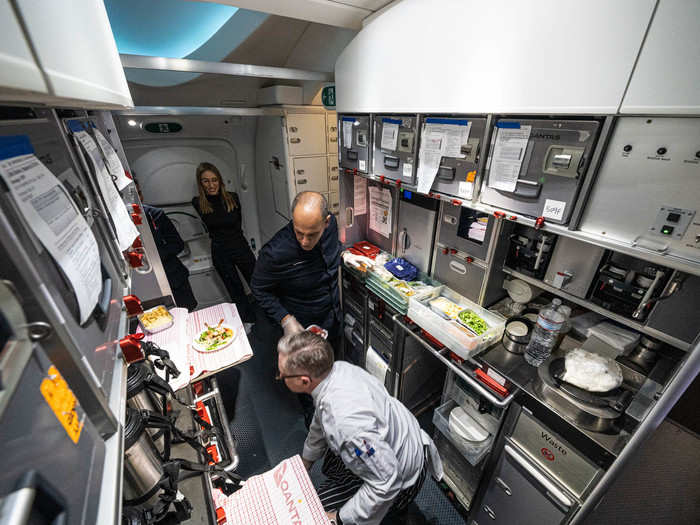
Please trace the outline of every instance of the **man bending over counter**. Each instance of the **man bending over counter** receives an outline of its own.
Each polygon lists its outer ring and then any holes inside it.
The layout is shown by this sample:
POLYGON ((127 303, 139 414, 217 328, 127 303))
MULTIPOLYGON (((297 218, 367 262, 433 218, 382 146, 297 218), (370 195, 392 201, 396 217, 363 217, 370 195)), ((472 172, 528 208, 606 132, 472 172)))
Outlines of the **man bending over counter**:
POLYGON ((334 362, 333 350, 326 340, 310 332, 301 332, 283 337, 278 344, 278 378, 293 392, 311 394, 315 410, 301 458, 308 470, 317 459, 324 458, 322 470, 327 480, 316 490, 329 518, 337 524, 378 524, 387 515, 400 515, 417 495, 429 470, 436 479, 442 479, 442 464, 434 444, 408 409, 399 401, 389 395, 382 383, 361 368, 343 361, 334 362))

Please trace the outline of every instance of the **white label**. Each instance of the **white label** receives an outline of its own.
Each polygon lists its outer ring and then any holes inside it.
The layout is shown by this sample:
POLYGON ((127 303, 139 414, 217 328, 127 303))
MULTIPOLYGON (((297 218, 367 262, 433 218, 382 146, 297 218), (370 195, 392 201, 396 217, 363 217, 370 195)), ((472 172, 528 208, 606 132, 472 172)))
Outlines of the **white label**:
POLYGON ((532 126, 527 125, 516 128, 498 128, 498 130, 490 166, 488 186, 501 191, 511 192, 515 190, 522 163, 526 150, 532 126))
POLYGON ((565 202, 550 199, 546 199, 543 211, 543 217, 555 220, 561 221, 563 217, 566 204, 565 202))
POLYGON ((353 192, 354 201, 353 202, 353 210, 354 215, 361 215, 366 214, 367 210, 366 200, 367 186, 367 179, 359 176, 354 177, 353 192))
POLYGON ((381 149, 395 151, 397 147, 399 126, 398 124, 386 122, 383 122, 382 130, 381 143, 381 149))
POLYGON ((406 178, 412 178, 413 173, 412 168, 412 164, 404 163, 403 168, 403 177, 406 178))
POLYGON ((487 371, 487 375, 489 376, 502 386, 505 386, 506 380, 505 378, 493 370, 493 369, 489 368, 487 371))
POLYGON ((75 294, 79 308, 81 324, 87 320, 97 302, 102 287, 99 252, 96 240, 87 223, 69 198, 64 187, 59 181, 34 155, 30 154, 6 159, 0 162, 0 178, 4 179, 25 221, 58 264, 70 283, 75 294))
POLYGON ((342 142, 343 140, 342 146, 348 149, 352 147, 353 121, 348 121, 342 120, 342 142))
POLYGON ((359 160, 358 161, 358 169, 363 172, 366 171, 366 161, 362 159, 361 159, 359 160))
POLYGON ((458 196, 466 199, 471 200, 473 196, 473 182, 460 181, 458 187, 458 196))
POLYGON ((392 221, 392 203, 391 194, 390 189, 373 186, 369 188, 369 228, 386 238, 390 238, 392 221))

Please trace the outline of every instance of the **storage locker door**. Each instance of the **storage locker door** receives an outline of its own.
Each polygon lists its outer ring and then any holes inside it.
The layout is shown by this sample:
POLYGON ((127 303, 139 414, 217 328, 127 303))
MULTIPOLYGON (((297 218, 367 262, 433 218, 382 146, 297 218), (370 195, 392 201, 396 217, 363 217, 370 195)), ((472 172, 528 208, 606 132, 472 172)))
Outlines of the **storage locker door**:
POLYGON ((289 147, 289 155, 294 156, 320 154, 327 154, 326 137, 326 119, 324 114, 288 114, 286 118, 287 120, 287 131, 289 147))
POLYGON ((340 184, 339 205, 340 211, 338 221, 339 231, 341 243, 345 246, 350 246, 355 243, 367 239, 367 227, 368 221, 367 204, 368 200, 367 189, 367 180, 358 177, 357 182, 354 175, 346 173, 341 173, 339 179, 340 184), (364 211, 362 208, 362 203, 355 202, 356 192, 356 188, 358 191, 357 198, 364 200, 364 211))
POLYGON ((434 277, 438 280, 465 297, 475 302, 479 303, 479 297, 485 272, 483 268, 473 263, 467 263, 462 255, 453 254, 444 254, 439 248, 436 257, 434 277))
POLYGON ((327 149, 327 153, 329 154, 338 153, 338 123, 337 114, 334 112, 326 114, 326 123, 327 149))
POLYGON ((293 158, 294 175, 296 186, 296 192, 307 191, 315 191, 320 193, 324 193, 328 192, 328 166, 326 157, 310 157, 306 158, 293 158))
POLYGON ((328 161, 329 191, 337 193, 339 192, 339 175, 338 156, 329 156, 328 161))

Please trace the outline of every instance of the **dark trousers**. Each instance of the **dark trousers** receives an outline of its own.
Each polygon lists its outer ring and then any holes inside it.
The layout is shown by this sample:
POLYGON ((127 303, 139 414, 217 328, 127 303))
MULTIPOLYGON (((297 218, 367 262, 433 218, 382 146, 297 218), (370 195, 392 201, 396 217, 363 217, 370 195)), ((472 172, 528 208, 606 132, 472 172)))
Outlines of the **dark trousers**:
MULTIPOLYGON (((364 482, 347 468, 339 456, 328 449, 324 458, 321 472, 326 476, 326 480, 321 484, 317 492, 325 511, 330 511, 341 507, 354 496, 364 482)), ((401 490, 395 499, 387 515, 394 515, 405 510, 419 493, 427 474, 427 451, 424 446, 424 457, 423 466, 416 482, 411 487, 401 490)))
POLYGON ((187 308, 188 312, 195 310, 197 306, 197 302, 188 279, 187 279, 178 287, 171 287, 174 301, 178 307, 187 308))
POLYGON ((255 263, 255 258, 247 243, 244 247, 212 242, 212 251, 213 264, 220 276, 232 301, 236 304, 239 314, 244 322, 255 322, 255 314, 240 278, 237 269, 238 269, 249 284, 253 274, 255 263))

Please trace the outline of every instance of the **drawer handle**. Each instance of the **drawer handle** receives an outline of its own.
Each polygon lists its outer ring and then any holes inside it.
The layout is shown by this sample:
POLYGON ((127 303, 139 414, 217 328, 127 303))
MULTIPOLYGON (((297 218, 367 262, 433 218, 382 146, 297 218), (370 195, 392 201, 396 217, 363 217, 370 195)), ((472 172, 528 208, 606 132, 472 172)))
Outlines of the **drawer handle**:
POLYGON ((337 181, 338 179, 338 175, 332 175, 331 178, 332 181, 337 181))
POLYGON ((307 179, 300 179, 296 181, 298 185, 299 184, 305 184, 307 183, 307 179))
POLYGON ((290 127, 289 130, 290 132, 295 133, 299 130, 298 129, 297 127, 290 127))
POLYGON ((332 168, 331 166, 331 171, 338 171, 338 167, 337 166, 333 166, 332 168))
POLYGON ((332 126, 328 128, 330 132, 335 132, 337 131, 337 127, 333 126, 332 126))
POLYGON ((299 169, 295 172, 299 175, 300 175, 304 174, 305 170, 303 169, 299 169))
POLYGON ((490 506, 484 505, 483 509, 492 520, 496 520, 496 516, 492 509, 489 507, 490 506))
POLYGON ((337 142, 338 138, 337 140, 337 137, 332 137, 328 140, 330 140, 330 142, 337 142))
POLYGON ((496 484, 504 491, 507 496, 512 496, 512 492, 511 490, 505 482, 499 477, 497 477, 496 480, 496 484))
POLYGON ((467 273, 467 269, 464 265, 457 261, 452 260, 454 261, 450 261, 449 265, 450 269, 457 273, 464 275, 467 273))
POLYGON ((290 143, 295 144, 297 144, 301 142, 301 139, 299 138, 290 138, 290 143))

